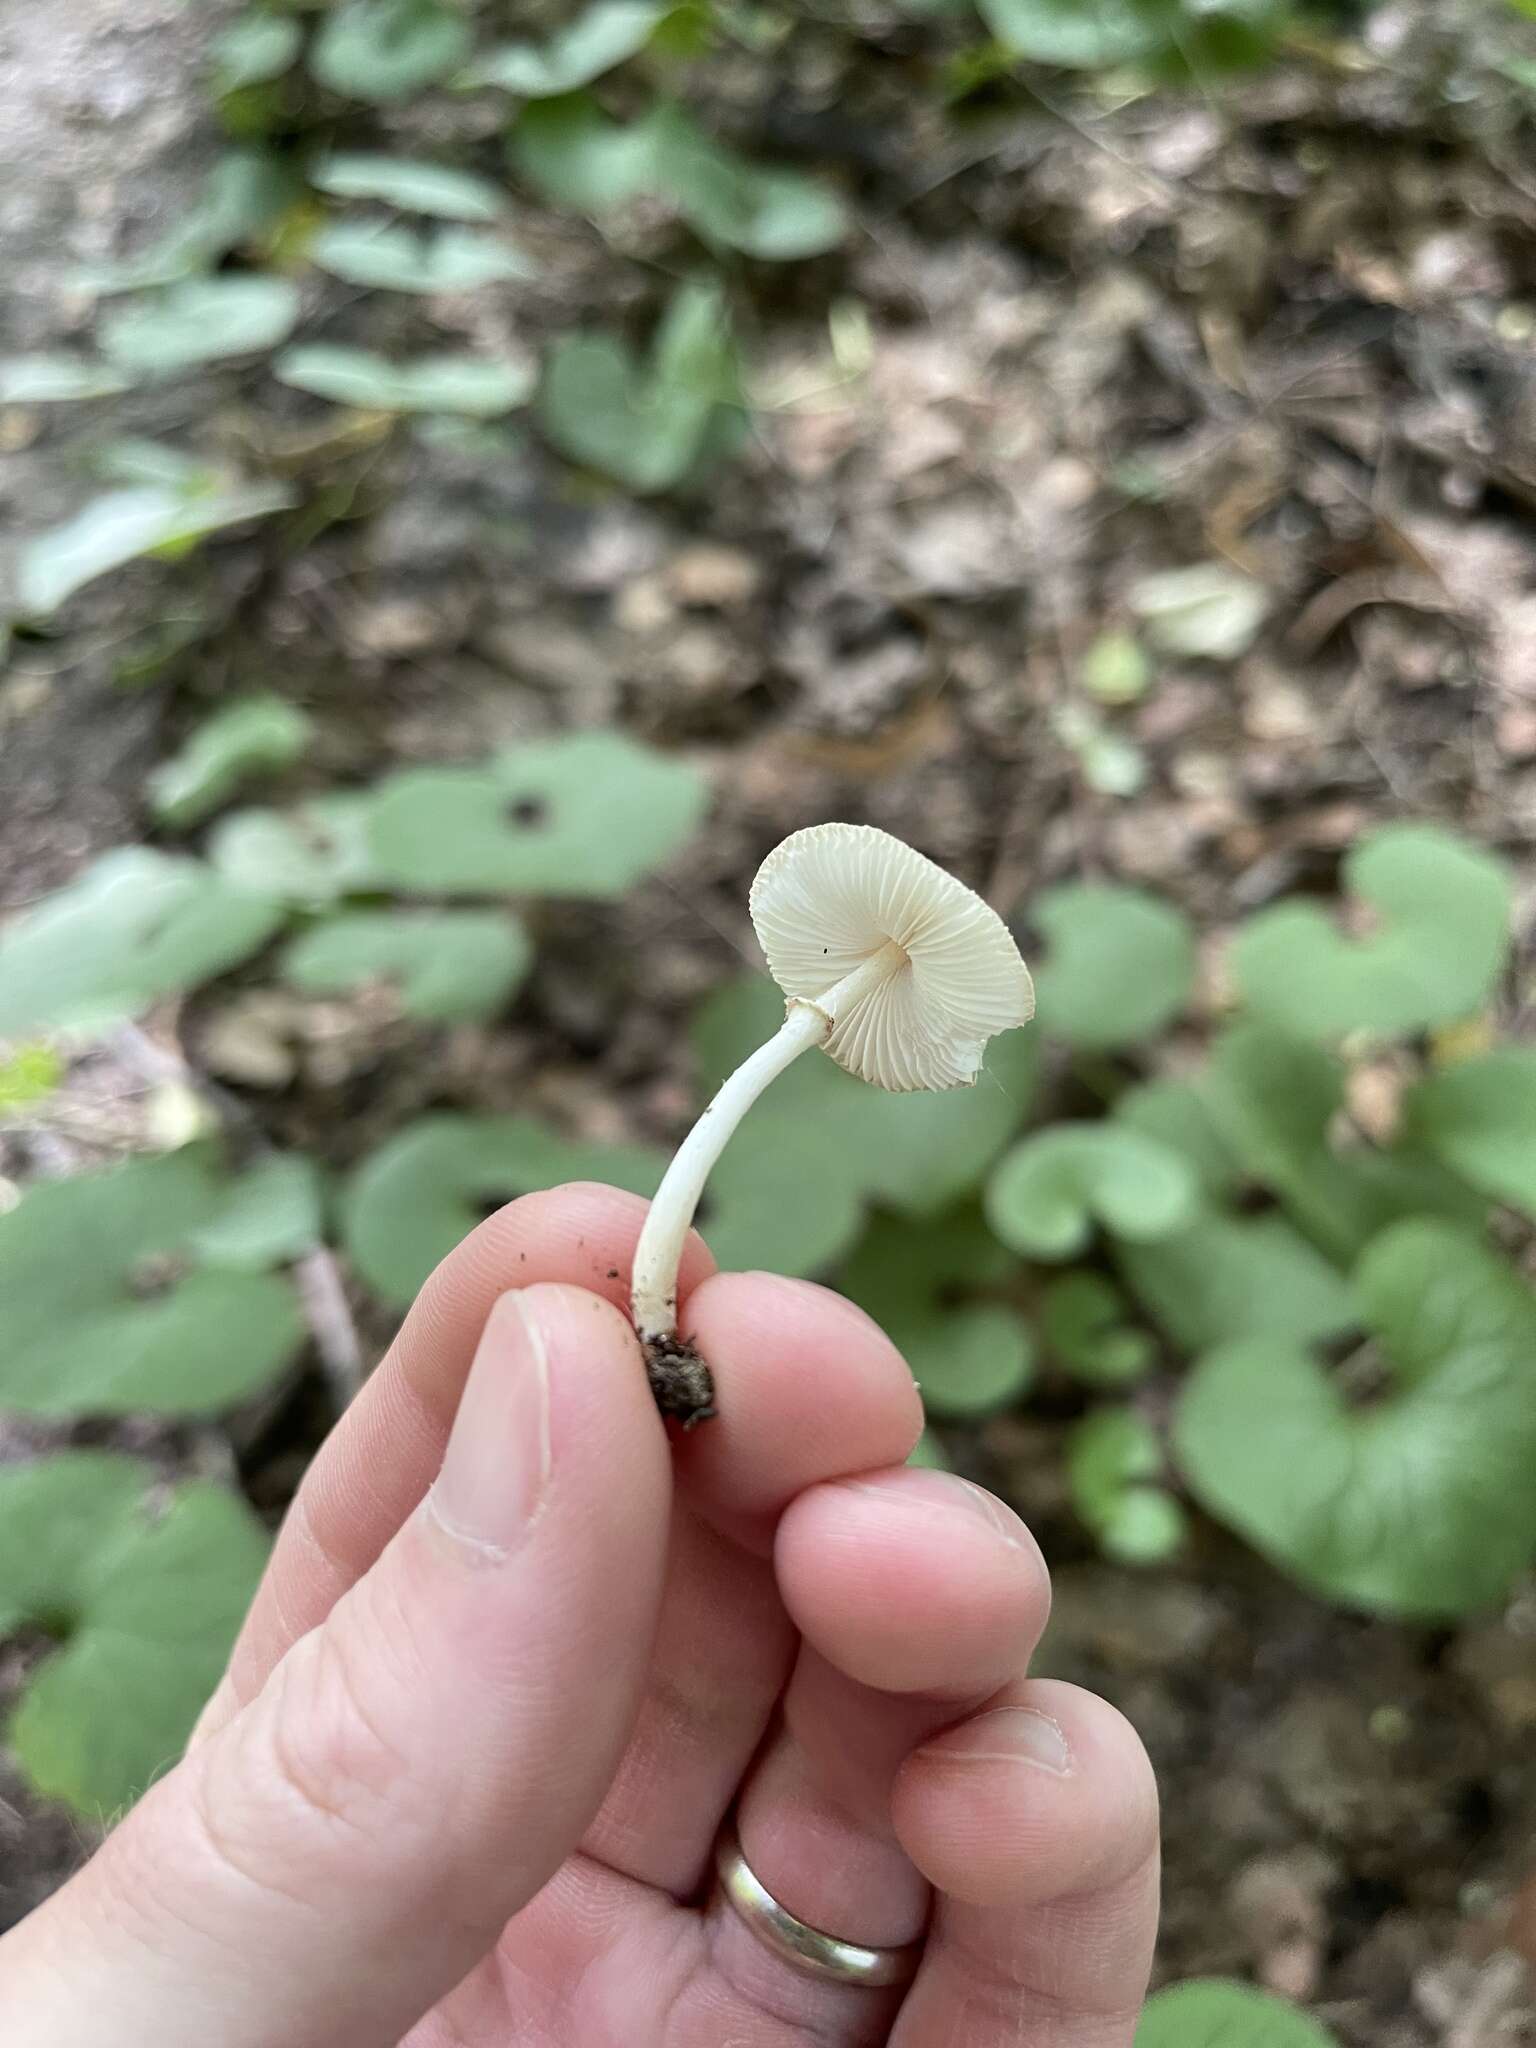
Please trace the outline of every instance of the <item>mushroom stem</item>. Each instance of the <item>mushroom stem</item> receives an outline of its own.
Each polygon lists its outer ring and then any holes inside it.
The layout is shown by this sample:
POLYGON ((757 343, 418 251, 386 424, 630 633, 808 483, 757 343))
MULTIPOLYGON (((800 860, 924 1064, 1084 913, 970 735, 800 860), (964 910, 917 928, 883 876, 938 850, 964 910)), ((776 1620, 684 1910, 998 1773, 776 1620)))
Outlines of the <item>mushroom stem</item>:
POLYGON ((677 1329, 677 1278, 684 1244, 709 1174, 742 1118, 768 1085, 805 1050, 824 1043, 844 1014, 907 963, 904 948, 889 942, 816 999, 791 997, 783 1026, 726 1079, 674 1154, 651 1205, 636 1248, 632 1277, 632 1317, 641 1339, 648 1347, 674 1337, 677 1329))

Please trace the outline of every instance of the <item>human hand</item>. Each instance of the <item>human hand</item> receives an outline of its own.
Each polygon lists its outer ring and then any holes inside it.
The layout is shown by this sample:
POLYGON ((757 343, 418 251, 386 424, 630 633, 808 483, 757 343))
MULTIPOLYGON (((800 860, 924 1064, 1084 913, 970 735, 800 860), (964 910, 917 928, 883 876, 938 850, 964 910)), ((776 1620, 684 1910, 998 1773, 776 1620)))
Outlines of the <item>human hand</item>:
POLYGON ((1129 2048, 1149 1965, 1157 1892, 1156 1790, 1141 1744, 1114 1709, 1074 1687, 1024 1677, 1050 1598, 1040 1551, 1008 1508, 952 1476, 902 1467, 921 1418, 907 1367, 869 1319, 827 1290, 765 1274, 714 1275, 696 1239, 683 1266, 684 1326, 717 1370, 720 1419, 669 1447, 621 1304, 644 1204, 584 1185, 522 1199, 483 1224, 432 1276, 394 1345, 307 1473, 224 1678, 182 1762, 146 1795, 75 1878, 0 1943, 0 2040, 16 2048, 584 2048, 1129 2048), (716 1840, 734 1805, 750 1870, 799 1921, 880 1950, 915 1943, 899 1987, 853 1986, 791 1967, 710 1884, 716 1840))

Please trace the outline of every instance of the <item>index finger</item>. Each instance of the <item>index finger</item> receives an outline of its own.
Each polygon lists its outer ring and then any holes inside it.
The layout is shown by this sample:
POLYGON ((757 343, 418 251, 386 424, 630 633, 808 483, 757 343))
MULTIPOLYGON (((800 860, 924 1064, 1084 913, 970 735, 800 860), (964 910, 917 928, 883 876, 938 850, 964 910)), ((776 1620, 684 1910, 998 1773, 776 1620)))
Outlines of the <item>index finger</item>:
MULTIPOLYGON (((580 1183, 516 1199, 481 1224, 432 1272, 387 1354, 324 1443, 298 1489, 231 1658, 228 1672, 196 1731, 199 1740, 255 1696, 286 1649, 325 1619, 340 1596, 368 1570, 427 1491, 438 1471, 472 1358, 493 1304, 506 1291, 540 1282, 572 1283, 625 1308, 634 1249, 649 1205, 641 1198, 593 1183, 580 1183)), ((715 1268, 701 1241, 693 1235, 685 1251, 680 1276, 680 1300, 715 1268)))

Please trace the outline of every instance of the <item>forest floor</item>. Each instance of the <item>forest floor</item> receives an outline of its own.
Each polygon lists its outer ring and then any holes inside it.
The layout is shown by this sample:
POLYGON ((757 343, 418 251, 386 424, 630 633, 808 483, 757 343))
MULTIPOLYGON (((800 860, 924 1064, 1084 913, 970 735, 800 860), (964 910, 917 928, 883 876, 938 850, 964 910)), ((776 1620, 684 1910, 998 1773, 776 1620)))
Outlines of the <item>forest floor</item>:
MULTIPOLYGON (((14 908, 68 878, 88 853, 144 832, 143 777, 221 691, 277 681, 316 714, 323 735, 294 787, 324 787, 566 726, 614 723, 707 765, 717 801, 685 863, 620 903, 539 913, 539 963, 512 1025, 431 1033, 376 1005, 253 996, 226 982, 155 1027, 283 1141, 345 1166, 408 1116, 433 1107, 531 1108, 583 1137, 675 1137, 692 1096, 682 1016, 750 951, 745 885, 766 848, 801 823, 848 815, 912 837, 1007 910, 1068 875, 1136 880, 1182 903, 1205 937, 1192 1046, 1221 1005, 1223 941, 1238 917, 1288 891, 1332 890, 1343 853, 1381 818, 1441 819, 1513 860, 1529 927, 1536 808, 1536 189, 1528 106, 1481 46, 1476 9, 1381 7, 1358 62, 1305 54, 1220 92, 1060 107, 1050 95, 943 129, 904 94, 900 35, 841 76, 720 75, 721 103, 763 152, 838 159, 856 191, 860 233, 827 263, 868 326, 868 371, 848 377, 784 271, 760 288, 755 383, 780 401, 706 496, 649 504, 580 492, 531 439, 504 467, 415 444, 360 481, 364 510, 286 561, 241 543, 210 556, 226 619, 169 689, 123 689, 114 660, 144 625, 159 571, 128 571, 72 609, 66 636, 21 650, 0 687, 0 900, 14 908), (1082 731, 1078 664, 1147 571, 1213 560, 1249 572, 1270 595, 1263 629, 1226 666, 1168 657, 1138 703, 1089 713, 1139 763, 1140 789, 1108 794, 1082 731)), ((1501 1620, 1432 1632, 1331 1612, 1207 1529, 1178 1567, 1143 1580, 1098 1561, 1066 1503, 1052 1415, 1035 1409, 945 1436, 957 1466, 1000 1487, 1029 1516, 1057 1570, 1049 1667, 1108 1692, 1143 1731, 1164 1783, 1169 1886, 1159 1975, 1250 1974, 1313 2007, 1349 2048, 1502 2048, 1536 2039, 1525 1961, 1536 1963, 1536 1587, 1501 1620)), ((18 296, 0 316, 5 351, 67 337, 82 313, 56 281, 66 263, 141 240, 181 205, 212 149, 197 85, 197 10, 153 0, 12 0, 0 12, 0 243, 18 296)), ((543 223, 538 292, 507 316, 506 346, 525 349, 558 314, 627 318, 631 276, 588 231, 543 223)), ((82 1841, 0 1776, 0 1925, 56 1883, 82 1841)), ((0 447, 0 519, 32 528, 68 497, 57 445, 33 415, 0 447)), ((278 1511, 324 1410, 312 1387, 239 1455, 257 1505, 278 1511)), ((82 1078, 94 1146, 131 1144, 136 1081, 110 1050, 82 1078)))

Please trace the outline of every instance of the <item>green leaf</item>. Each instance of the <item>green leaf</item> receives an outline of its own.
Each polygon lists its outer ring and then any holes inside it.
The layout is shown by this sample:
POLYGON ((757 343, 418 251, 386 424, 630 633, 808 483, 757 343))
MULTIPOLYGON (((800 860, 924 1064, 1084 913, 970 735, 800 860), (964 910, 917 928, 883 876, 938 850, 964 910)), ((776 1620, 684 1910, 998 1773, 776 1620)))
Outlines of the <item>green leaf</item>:
POLYGON ((1050 1283, 1042 1300, 1042 1331, 1046 1344, 1062 1367, 1091 1386, 1110 1387, 1131 1384, 1146 1376, 1155 1361, 1157 1346, 1151 1335, 1131 1322, 1124 1298, 1112 1281, 1097 1273, 1084 1271, 1064 1274, 1050 1283))
POLYGON ((987 1218, 999 1238, 1030 1257, 1068 1259, 1086 1247, 1091 1237, 1095 1218, 1119 1237, 1139 1241, 1170 1237, 1192 1220, 1199 1192, 1193 1171, 1181 1156, 1155 1140, 1114 1124, 1060 1123, 1025 1139, 1004 1158, 987 1187, 987 1218))
POLYGON ((643 120, 626 126, 612 121, 583 93, 526 107, 512 133, 508 150, 514 167, 552 203, 587 215, 600 215, 658 188, 655 128, 643 120))
POLYGON ((1148 642, 1157 650, 1174 655, 1222 662, 1235 660, 1251 647, 1269 610, 1270 598, 1262 585, 1218 560, 1144 577, 1131 587, 1130 604, 1142 620, 1148 642))
POLYGON ((1180 1549, 1186 1533, 1185 1514, 1176 1500, 1158 1483, 1164 1469, 1161 1448, 1152 1426, 1129 1408, 1105 1408, 1088 1415, 1070 1434, 1066 1455, 1067 1478, 1074 1505, 1106 1554, 1120 1563, 1144 1566, 1164 1562, 1180 1549))
POLYGON ((190 1149, 135 1161, 108 1172, 39 1184, 0 1220, 0 1292, 6 1301, 7 1343, 0 1365, 0 1407, 46 1416, 127 1414, 139 1409, 178 1415, 216 1412, 264 1388, 285 1369, 303 1339, 303 1325, 291 1286, 271 1273, 218 1267, 196 1239, 219 1216, 227 1188, 205 1158, 190 1149))
POLYGON ((592 1145, 566 1140, 530 1118, 444 1115, 426 1117, 398 1132, 361 1163, 345 1191, 342 1208, 343 1238, 359 1273, 385 1303, 406 1307, 433 1269, 493 1208, 516 1196, 578 1180, 596 1180, 648 1196, 654 1192, 666 1163, 664 1155, 647 1146, 592 1145))
POLYGON ((1230 1028, 1216 1041, 1204 1086, 1223 1138, 1249 1175, 1276 1192, 1301 1228, 1335 1261, 1350 1263, 1377 1233, 1396 1220, 1422 1213, 1440 1214, 1472 1224, 1480 1223, 1487 1207, 1434 1161, 1404 1149, 1378 1150, 1363 1145, 1336 1151, 1331 1132, 1344 1103, 1343 1071, 1324 1049, 1255 1023, 1230 1028))
POLYGON ((931 1429, 925 1429, 906 1461, 907 1465, 918 1468, 948 1471, 954 1469, 941 1441, 931 1429))
POLYGON ((1457 1021, 1478 1010, 1491 996, 1508 948, 1511 902, 1509 875, 1499 861, 1448 833, 1427 826, 1400 825, 1381 828, 1350 853, 1344 867, 1345 885, 1380 927, 1368 938, 1349 940, 1323 911, 1302 902, 1285 903, 1254 918, 1239 932, 1231 951, 1233 968, 1245 1002, 1266 1019, 1302 1036, 1328 1038, 1360 1030, 1391 1037, 1457 1021))
POLYGON ((262 694, 231 704, 200 723, 176 755, 156 769, 148 779, 149 805, 159 822, 183 829, 217 809, 235 789, 254 775, 282 768, 301 758, 310 745, 315 729, 311 717, 279 696, 262 694))
POLYGON ((648 363, 641 364, 618 338, 597 332, 569 336, 555 343, 547 356, 537 411, 545 434, 562 454, 611 476, 640 494, 664 490, 681 481, 701 461, 725 409, 739 404, 735 351, 721 295, 713 285, 689 284, 677 289, 655 335, 648 363))
POLYGON ((1306 1343, 1338 1335, 1354 1326, 1357 1311, 1346 1283, 1329 1261, 1281 1215, 1236 1218, 1209 1213, 1174 1235, 1149 1246, 1125 1242, 1117 1247, 1117 1264, 1149 1315, 1185 1350, 1197 1350, 1243 1336, 1269 1335, 1287 1342, 1306 1343))
POLYGON ((1136 2033, 1134 2048, 1338 2048, 1336 2037, 1294 2007, 1266 1993, 1239 1982, 1212 1978, 1192 1980, 1160 1991, 1148 2001, 1136 2033))
POLYGON ((294 903, 325 904, 344 894, 367 890, 378 882, 369 841, 370 797, 342 794, 319 798, 285 812, 255 808, 232 813, 218 823, 208 841, 208 857, 215 871, 237 889, 294 903))
POLYGON ((315 994, 345 993, 378 981, 396 985, 405 1014, 437 1022, 487 1018, 499 1014, 532 965, 532 943, 522 923, 501 912, 449 911, 400 912, 381 910, 352 912, 325 919, 291 941, 280 959, 283 976, 297 988, 315 994))
POLYGON ((382 201, 401 211, 475 223, 495 223, 505 211, 504 195, 496 184, 473 173, 419 159, 368 153, 336 153, 311 170, 310 181, 319 191, 345 199, 382 201))
POLYGON ((300 1154, 274 1154, 263 1159, 225 1187, 213 1214, 194 1231, 188 1243, 193 1253, 211 1265, 241 1271, 260 1271, 304 1254, 319 1242, 322 1232, 322 1205, 319 1175, 313 1161, 300 1154))
POLYGON ((1152 679, 1152 666, 1145 652, 1133 635, 1122 631, 1102 634, 1089 648, 1081 663, 1080 680, 1083 688, 1101 703, 1120 705, 1136 702, 1144 696, 1152 679))
POLYGON ((1536 1300, 1513 1272, 1463 1230, 1421 1219, 1397 1225, 1371 1245, 1355 1274, 1361 1321, 1375 1333, 1389 1384, 1385 1396, 1358 1407, 1306 1352, 1273 1338, 1245 1339, 1207 1354, 1187 1383, 1177 1416, 1175 1441, 1181 1465, 1202 1504, 1307 1585, 1342 1602, 1392 1614, 1431 1617, 1472 1611, 1497 1601, 1536 1550, 1536 1300))
POLYGON ((1125 1092, 1116 1100, 1114 1112, 1116 1119, 1178 1151, 1192 1167, 1207 1196, 1219 1199, 1232 1193, 1243 1179, 1243 1168, 1217 1116, 1208 1081, 1161 1079, 1143 1083, 1125 1092))
POLYGON ((300 301, 297 287, 287 279, 251 275, 190 280, 170 285, 156 294, 126 304, 101 318, 98 329, 99 346, 114 363, 133 374, 171 375, 215 360, 267 351, 284 340, 298 318, 300 301))
POLYGON ((316 81, 340 95, 381 104, 405 99, 439 80, 465 62, 472 44, 471 26, 459 12, 437 0, 344 0, 326 15, 309 53, 309 68, 316 81))
POLYGON ((76 268, 67 279, 73 289, 104 295, 168 285, 215 263, 231 249, 247 246, 271 230, 303 192, 292 167, 261 149, 227 151, 214 165, 197 200, 162 239, 133 257, 76 268))
POLYGON ((379 784, 368 809, 368 839, 377 872, 386 883, 417 893, 534 894, 615 898, 682 847, 700 823, 708 801, 707 785, 697 770, 612 732, 587 731, 511 748, 479 767, 407 770, 379 784))
POLYGON ((793 171, 759 165, 713 140, 680 107, 663 105, 646 118, 652 141, 651 167, 662 197, 668 198, 704 240, 765 261, 798 261, 837 247, 847 234, 848 216, 836 196, 821 182, 793 171))
POLYGON ((212 90, 216 99, 281 76, 296 60, 303 43, 303 29, 293 17, 272 13, 251 12, 238 18, 212 40, 208 48, 213 62, 212 90))
POLYGON ((1479 1191, 1536 1217, 1536 1053, 1526 1047, 1506 1047, 1455 1063, 1420 1083, 1407 1097, 1405 1121, 1409 1137, 1479 1191))
POLYGON ((1016 1310, 1000 1300, 965 1299, 1002 1286, 1014 1269, 1014 1260, 990 1237, 977 1213, 966 1211, 919 1222, 881 1217, 873 1222, 840 1276, 840 1290, 878 1322, 909 1363, 929 1412, 941 1416, 983 1416, 1012 1404, 1029 1384, 1033 1369, 1033 1347, 1027 1325, 1016 1310))
POLYGON ((524 403, 533 392, 534 375, 519 364, 460 355, 436 354, 397 363, 366 350, 314 343, 289 350, 272 367, 278 379, 296 388, 355 408, 404 413, 450 413, 483 418, 498 416, 524 403))
POLYGON ((263 1569, 267 1546, 261 1527, 235 1494, 198 1481, 178 1487, 153 1514, 146 1512, 155 1478, 148 1467, 112 1453, 73 1449, 0 1474, 0 1626, 29 1622, 64 1633, 64 1644, 33 1673, 14 1710, 7 1737, 37 1790, 95 1819, 115 1814, 181 1753, 204 1701, 214 1689, 263 1569))
POLYGON ((1073 0, 978 0, 978 10, 991 33, 1014 55, 1032 62, 1073 69, 1102 69, 1151 55, 1157 44, 1142 0, 1073 0))
POLYGON ((854 1246, 863 1226, 867 1205, 854 1176, 837 1170, 822 1140, 808 1140, 802 1128, 763 1124, 762 1117, 749 1118, 711 1174, 697 1224, 720 1268, 727 1270, 769 1270, 793 1276, 815 1275, 827 1271, 854 1246))
POLYGON ((96 361, 60 353, 48 353, 0 359, 0 404, 36 404, 79 401, 117 395, 131 388, 132 380, 117 369, 96 361))
POLYGON ((542 45, 521 41, 495 47, 463 73, 457 83, 467 87, 494 86, 529 99, 543 99, 576 91, 637 54, 651 39, 656 27, 670 10, 669 0, 598 0, 542 45))
MULTIPOLYGON (((718 1200, 727 1170, 775 1186, 779 1205, 826 1205, 836 1192, 843 1202, 878 1203, 911 1217, 935 1216, 972 1190, 1025 1116, 1034 1085, 1037 1041, 1029 1032, 1013 1030, 991 1041, 986 1070, 975 1088, 898 1096, 862 1083, 819 1052, 804 1054, 775 1083, 766 1105, 743 1122, 711 1179, 709 1195, 718 1200)), ((707 1095, 783 1022, 783 997, 766 978, 748 977, 722 986, 698 1009, 693 1027, 702 1089, 707 1095)), ((713 1222, 705 1231, 722 1264, 766 1264, 750 1241, 718 1244, 713 1222)), ((796 1228, 791 1217, 780 1228, 796 1228)))
POLYGON ((22 1046, 0 1060, 0 1117, 28 1108, 48 1098, 64 1078, 66 1064, 51 1046, 36 1044, 22 1046))
POLYGON ((320 228, 307 247, 312 261, 335 276, 361 286, 421 294, 474 290, 491 283, 529 277, 532 269, 526 257, 499 236, 467 228, 451 228, 428 234, 400 224, 364 221, 339 221, 320 228))
POLYGON ((1195 951, 1192 929, 1181 911, 1144 891, 1110 884, 1077 884, 1052 889, 1026 906, 1029 918, 1046 935, 1049 957, 1034 973, 1040 1028, 1086 1050, 1121 1048, 1157 1035, 1185 1006, 1194 979, 1195 951))
POLYGON ((201 863, 136 846, 104 855, 71 884, 24 914, 0 938, 0 1036, 14 1037, 42 1028, 96 1026, 144 1011, 158 997, 202 984, 257 951, 282 920, 283 910, 274 899, 235 888, 201 863))
POLYGON ((110 492, 95 499, 65 523, 34 536, 22 545, 17 568, 17 597, 23 616, 45 617, 86 584, 116 568, 147 555, 182 549, 213 532, 285 509, 295 501, 293 491, 281 484, 234 485, 195 496, 155 487, 110 492))
POLYGON ((834 248, 847 235, 848 215, 834 194, 822 183, 797 172, 759 164, 713 139, 682 108, 662 103, 628 127, 612 123, 588 98, 579 95, 526 108, 511 138, 512 161, 552 202, 597 216, 647 194, 672 207, 707 242, 767 261, 798 260, 834 248))

